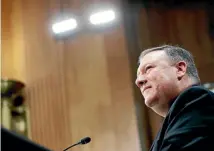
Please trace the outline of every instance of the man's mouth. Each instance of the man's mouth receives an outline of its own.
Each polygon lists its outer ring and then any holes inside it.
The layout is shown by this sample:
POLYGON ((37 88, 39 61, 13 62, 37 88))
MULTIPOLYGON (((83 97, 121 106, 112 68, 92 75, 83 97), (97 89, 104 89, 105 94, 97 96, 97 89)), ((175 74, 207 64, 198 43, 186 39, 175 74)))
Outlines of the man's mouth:
POLYGON ((142 92, 144 93, 147 89, 151 88, 151 86, 148 86, 144 88, 142 92))

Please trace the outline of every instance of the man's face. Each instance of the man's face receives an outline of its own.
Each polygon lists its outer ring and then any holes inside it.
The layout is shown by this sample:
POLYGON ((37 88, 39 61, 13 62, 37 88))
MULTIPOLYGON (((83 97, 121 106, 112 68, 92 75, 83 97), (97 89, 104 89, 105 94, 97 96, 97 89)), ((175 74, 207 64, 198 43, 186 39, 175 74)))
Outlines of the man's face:
POLYGON ((142 94, 145 100, 145 104, 149 107, 153 109, 157 113, 167 106, 176 93, 177 89, 176 85, 178 80, 177 78, 175 65, 174 67, 165 53, 164 51, 155 51, 147 54, 140 60, 140 64, 138 68, 137 73, 136 85, 139 87, 142 94))

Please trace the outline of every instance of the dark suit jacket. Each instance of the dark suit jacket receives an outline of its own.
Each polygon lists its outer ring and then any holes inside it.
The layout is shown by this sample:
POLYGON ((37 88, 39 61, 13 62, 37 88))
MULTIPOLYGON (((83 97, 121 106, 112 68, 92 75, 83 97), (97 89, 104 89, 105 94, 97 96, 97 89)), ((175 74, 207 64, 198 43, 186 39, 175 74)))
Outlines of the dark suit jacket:
POLYGON ((171 106, 167 115, 163 122, 162 127, 156 137, 150 150, 151 151, 214 151, 214 93, 200 86, 192 86, 181 93, 171 104, 171 106))

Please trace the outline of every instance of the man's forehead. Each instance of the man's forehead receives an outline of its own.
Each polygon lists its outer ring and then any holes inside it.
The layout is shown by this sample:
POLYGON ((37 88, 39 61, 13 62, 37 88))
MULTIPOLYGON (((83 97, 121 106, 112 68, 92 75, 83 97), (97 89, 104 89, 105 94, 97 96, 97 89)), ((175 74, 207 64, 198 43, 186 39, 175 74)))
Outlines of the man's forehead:
POLYGON ((140 65, 142 65, 150 63, 158 62, 162 61, 166 59, 166 55, 164 51, 152 51, 154 52, 150 52, 141 58, 140 59, 140 65))

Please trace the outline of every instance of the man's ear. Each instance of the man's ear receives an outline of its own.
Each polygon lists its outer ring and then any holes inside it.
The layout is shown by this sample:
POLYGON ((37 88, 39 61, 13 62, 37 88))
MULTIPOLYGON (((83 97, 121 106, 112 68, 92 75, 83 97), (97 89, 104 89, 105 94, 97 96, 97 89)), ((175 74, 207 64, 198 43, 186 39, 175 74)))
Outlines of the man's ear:
POLYGON ((187 63, 183 61, 179 61, 181 62, 176 63, 177 73, 176 72, 178 80, 181 80, 182 78, 186 73, 187 67, 187 63))

